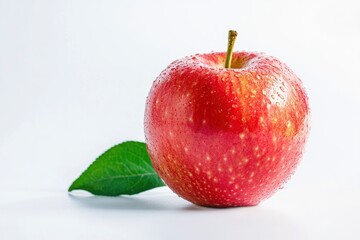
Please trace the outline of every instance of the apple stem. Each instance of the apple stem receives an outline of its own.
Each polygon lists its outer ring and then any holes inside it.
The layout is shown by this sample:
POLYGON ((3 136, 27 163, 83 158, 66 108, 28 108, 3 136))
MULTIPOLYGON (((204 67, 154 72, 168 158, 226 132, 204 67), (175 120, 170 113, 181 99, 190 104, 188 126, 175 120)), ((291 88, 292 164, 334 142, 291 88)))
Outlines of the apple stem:
POLYGON ((226 57, 225 68, 229 68, 231 67, 232 55, 235 42, 237 36, 237 32, 234 30, 229 30, 228 37, 227 55, 226 57))

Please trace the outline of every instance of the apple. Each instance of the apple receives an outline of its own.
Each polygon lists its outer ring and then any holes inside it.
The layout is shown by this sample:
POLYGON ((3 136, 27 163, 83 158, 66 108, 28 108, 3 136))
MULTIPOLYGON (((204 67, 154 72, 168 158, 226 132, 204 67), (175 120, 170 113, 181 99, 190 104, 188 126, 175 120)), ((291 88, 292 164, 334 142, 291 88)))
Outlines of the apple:
POLYGON ((214 52, 190 56, 174 61, 155 80, 147 98, 145 114, 145 135, 147 147, 153 167, 166 184, 179 196, 197 205, 212 207, 254 206, 274 194, 291 177, 299 163, 309 131, 309 107, 308 98, 301 81, 289 67, 277 59, 263 53, 249 52, 232 52, 236 35, 236 31, 229 31, 228 52, 214 52))

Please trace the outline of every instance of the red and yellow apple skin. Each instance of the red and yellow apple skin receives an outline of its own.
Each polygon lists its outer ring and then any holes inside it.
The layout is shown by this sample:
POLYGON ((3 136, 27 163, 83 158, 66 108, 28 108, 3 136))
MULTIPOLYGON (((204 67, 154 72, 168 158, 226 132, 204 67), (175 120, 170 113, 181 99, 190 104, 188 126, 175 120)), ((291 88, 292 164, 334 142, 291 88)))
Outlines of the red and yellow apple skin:
POLYGON ((300 80, 286 65, 275 58, 262 53, 234 52, 231 68, 224 68, 226 53, 213 53, 190 56, 173 62, 162 72, 154 82, 147 99, 145 114, 145 134, 148 151, 154 168, 167 185, 179 196, 197 205, 215 207, 252 206, 273 195, 292 175, 300 160, 309 131, 309 109, 308 98, 300 80))

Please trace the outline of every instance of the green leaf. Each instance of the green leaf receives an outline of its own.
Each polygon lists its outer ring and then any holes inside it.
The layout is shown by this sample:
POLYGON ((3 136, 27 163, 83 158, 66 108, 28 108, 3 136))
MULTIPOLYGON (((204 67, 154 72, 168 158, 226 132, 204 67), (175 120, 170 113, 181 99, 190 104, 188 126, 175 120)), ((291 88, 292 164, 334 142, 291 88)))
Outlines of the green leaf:
POLYGON ((124 194, 130 195, 139 193, 157 187, 164 186, 164 184, 158 176, 152 166, 146 147, 145 143, 129 141, 117 145, 109 149, 95 160, 80 176, 80 177, 73 182, 68 191, 77 190, 85 190, 95 195, 112 196, 116 196, 124 194))

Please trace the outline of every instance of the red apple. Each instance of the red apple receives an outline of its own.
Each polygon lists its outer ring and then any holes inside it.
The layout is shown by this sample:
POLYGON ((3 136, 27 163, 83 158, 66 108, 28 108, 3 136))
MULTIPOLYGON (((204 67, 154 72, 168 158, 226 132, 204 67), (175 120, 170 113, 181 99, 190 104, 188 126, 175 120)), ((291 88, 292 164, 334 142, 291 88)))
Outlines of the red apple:
POLYGON ((290 178, 298 164, 303 151, 309 130, 309 108, 308 99, 301 81, 289 67, 275 58, 262 53, 246 52, 233 52, 228 49, 228 55, 224 52, 214 52, 186 57, 173 62, 160 74, 153 84, 147 99, 145 115, 145 134, 148 151, 153 165, 158 174, 171 189, 181 197, 198 205, 215 207, 247 206, 256 205, 276 192, 290 178), (230 59, 231 67, 225 68, 226 59, 230 59))

